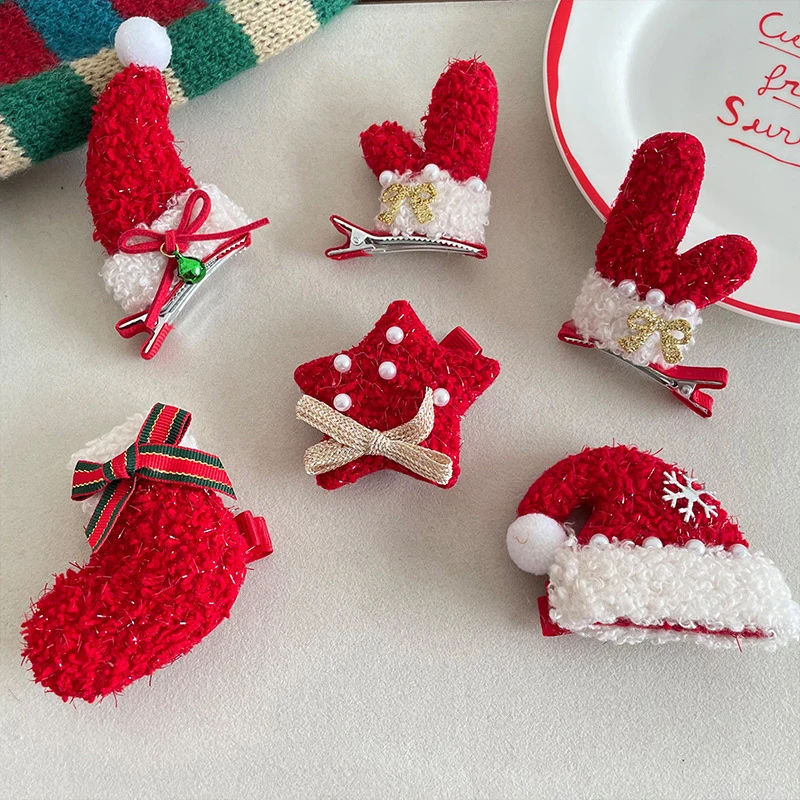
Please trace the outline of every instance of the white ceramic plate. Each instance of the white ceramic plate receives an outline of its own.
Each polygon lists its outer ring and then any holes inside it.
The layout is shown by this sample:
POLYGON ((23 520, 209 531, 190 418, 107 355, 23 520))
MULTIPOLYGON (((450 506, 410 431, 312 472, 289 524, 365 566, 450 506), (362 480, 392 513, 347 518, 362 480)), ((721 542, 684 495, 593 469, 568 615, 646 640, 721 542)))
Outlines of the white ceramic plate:
POLYGON ((751 239, 759 252, 759 263, 751 280, 723 303, 732 310, 776 323, 800 326, 800 0, 560 0, 554 14, 545 51, 545 93, 553 132, 564 159, 578 186, 600 215, 606 217, 638 143, 665 129, 689 131, 703 141, 707 156, 706 176, 698 207, 686 236, 684 248, 723 233, 739 233, 751 239))

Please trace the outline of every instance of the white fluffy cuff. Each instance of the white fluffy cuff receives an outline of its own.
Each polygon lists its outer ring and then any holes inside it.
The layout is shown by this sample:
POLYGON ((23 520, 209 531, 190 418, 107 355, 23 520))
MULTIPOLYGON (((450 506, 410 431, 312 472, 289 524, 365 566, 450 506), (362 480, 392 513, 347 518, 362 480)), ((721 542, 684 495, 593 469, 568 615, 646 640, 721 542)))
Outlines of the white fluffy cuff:
MULTIPOLYGON (((595 340, 599 346, 639 365, 657 364, 662 367, 669 366, 663 358, 659 334, 655 332, 635 353, 628 353, 619 345, 618 341, 631 333, 626 320, 630 314, 640 308, 650 308, 666 320, 684 319, 689 322, 695 334, 702 321, 698 311, 684 301, 673 305, 665 304, 655 307, 643 302, 636 293, 626 292, 624 286, 615 284, 592 269, 586 277, 572 313, 572 319, 579 334, 585 338, 595 340)), ((691 342, 680 346, 683 353, 694 344, 694 334, 691 342)))
MULTIPOLYGON (((74 468, 76 463, 81 460, 103 463, 125 451, 128 447, 134 443, 145 420, 143 414, 134 414, 126 419, 124 423, 112 428, 109 432, 86 443, 82 449, 72 454, 69 463, 70 473, 74 468)), ((87 516, 91 514, 99 501, 101 493, 100 492, 87 498, 81 502, 81 509, 87 516)), ((186 447, 197 449, 198 445, 191 433, 186 433, 180 444, 186 447)))
MULTIPOLYGON (((389 185, 417 186, 428 182, 434 185, 437 195, 429 204, 434 218, 425 224, 419 222, 408 199, 403 201, 391 225, 376 217, 376 229, 396 235, 420 234, 433 238, 445 237, 482 245, 485 240, 485 228, 488 224, 491 195, 483 181, 476 177, 460 182, 453 179, 447 171, 429 166, 421 173, 382 173, 381 178, 381 196, 389 185)), ((380 214, 386 212, 391 207, 382 202, 380 214)))
POLYGON ((548 593, 551 619, 561 627, 576 633, 618 643, 635 643, 646 639, 661 642, 687 638, 714 647, 759 644, 771 649, 800 638, 800 610, 780 572, 770 559, 760 553, 738 555, 721 547, 713 547, 700 554, 684 547, 645 548, 629 542, 578 546, 573 538, 557 552, 551 569, 548 593))
MULTIPOLYGON (((145 310, 150 306, 166 265, 166 257, 159 252, 128 254, 118 252, 107 258, 100 274, 104 281, 107 290, 122 307, 127 314, 134 314, 145 310)), ((226 231, 246 224, 253 221, 217 187, 210 184, 199 184, 198 188, 208 193, 211 201, 211 214, 199 232, 204 233, 226 231)), ((192 190, 188 190, 171 198, 167 209, 148 227, 157 232, 164 232, 178 225, 186 202, 192 190)), ((219 247, 219 241, 193 242, 185 254, 202 259, 219 247)))

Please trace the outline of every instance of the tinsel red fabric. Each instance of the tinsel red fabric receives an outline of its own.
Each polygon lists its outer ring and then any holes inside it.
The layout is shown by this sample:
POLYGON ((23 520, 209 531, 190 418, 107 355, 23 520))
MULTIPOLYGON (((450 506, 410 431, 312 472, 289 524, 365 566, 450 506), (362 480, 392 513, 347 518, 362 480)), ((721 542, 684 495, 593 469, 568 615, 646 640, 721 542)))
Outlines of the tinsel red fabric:
POLYGON ((52 588, 33 604, 29 618, 23 624, 24 656, 30 663, 35 680, 66 701, 77 697, 89 702, 117 693, 136 680, 150 674, 188 652, 228 616, 245 577, 248 546, 233 517, 213 492, 198 488, 140 480, 103 547, 94 552, 85 566, 58 575, 52 588))
POLYGON ((662 289, 669 305, 690 299, 699 309, 714 303, 733 293, 749 279, 756 265, 757 253, 750 240, 738 235, 723 235, 696 245, 681 255, 677 253, 695 209, 704 175, 705 153, 700 140, 687 133, 664 132, 645 141, 634 154, 630 168, 611 211, 596 253, 596 271, 616 284, 627 279, 635 280, 641 298, 652 288, 662 289))
MULTIPOLYGON (((444 406, 435 408, 435 422, 432 433, 422 445, 452 457, 453 465, 452 478, 445 488, 454 485, 459 475, 460 435, 461 419, 471 405, 492 383, 500 372, 499 362, 482 355, 480 346, 461 328, 457 328, 440 343, 430 334, 407 301, 394 301, 372 330, 356 347, 313 360, 296 368, 295 379, 302 392, 332 406, 335 395, 346 392, 353 400, 348 416, 367 427, 385 431, 407 422, 418 412, 427 388, 448 390, 451 400, 444 406), (378 375, 378 367, 382 361, 392 361, 398 370, 395 379, 385 380, 378 375), (347 373, 339 373, 334 367, 334 357, 343 352, 351 358, 352 366, 347 373), (400 344, 387 343, 386 332, 392 326, 400 327, 405 335, 400 344)), ((317 483, 325 489, 335 489, 381 469, 388 468, 419 477, 383 456, 365 456, 340 468, 317 476, 317 483)))
POLYGON ((685 522, 679 508, 674 508, 663 499, 665 472, 685 475, 684 470, 638 448, 619 445, 584 450, 559 462, 544 472, 532 485, 519 505, 518 516, 534 513, 544 514, 563 524, 576 509, 585 508, 591 513, 577 536, 579 544, 586 545, 594 534, 629 540, 640 546, 646 537, 656 536, 665 544, 684 545, 689 539, 699 539, 708 546, 719 545, 747 544, 739 528, 716 499, 704 493, 703 498, 716 509, 717 515, 708 518, 703 515, 691 522, 685 522))
POLYGON ((488 175, 497 126, 498 92, 495 77, 489 66, 476 58, 466 60, 453 60, 434 86, 428 113, 423 117, 422 147, 413 135, 394 121, 372 126, 361 134, 361 145, 365 160, 377 177, 385 170, 419 172, 426 164, 434 164, 449 172, 455 180, 463 181, 476 176, 484 180, 488 175))
POLYGON ((171 102, 160 70, 130 65, 113 77, 101 95, 95 107, 93 123, 88 142, 86 186, 88 201, 95 224, 95 240, 100 241, 109 253, 115 253, 120 235, 138 224, 148 225, 162 213, 173 196, 196 186, 187 168, 182 164, 174 146, 174 138, 169 125, 168 110, 171 102))

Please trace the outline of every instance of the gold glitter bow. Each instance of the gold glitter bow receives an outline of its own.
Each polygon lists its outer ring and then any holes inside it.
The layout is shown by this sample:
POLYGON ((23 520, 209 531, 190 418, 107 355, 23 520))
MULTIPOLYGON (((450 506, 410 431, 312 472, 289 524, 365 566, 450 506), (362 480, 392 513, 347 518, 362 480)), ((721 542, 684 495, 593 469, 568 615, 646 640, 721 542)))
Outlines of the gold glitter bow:
POLYGON ((381 195, 381 202, 389 206, 387 210, 380 214, 378 219, 387 225, 391 225, 398 213, 405 199, 409 200, 414 215, 421 224, 425 224, 434 220, 434 214, 430 206, 431 202, 436 198, 438 193, 436 187, 431 183, 425 183, 417 185, 407 185, 395 183, 387 187, 381 195))
POLYGON ((368 428, 317 399, 304 395, 298 402, 296 412, 297 419, 306 422, 330 438, 308 448, 305 453, 304 464, 307 473, 313 475, 329 472, 365 456, 382 456, 393 461, 421 477, 440 485, 446 485, 452 477, 452 459, 445 454, 419 446, 431 434, 434 424, 433 391, 427 387, 424 399, 417 414, 408 422, 386 431, 368 428))
POLYGON ((660 334, 661 349, 664 360, 669 364, 678 364, 684 356, 679 347, 692 341, 693 332, 691 324, 686 319, 677 319, 669 321, 658 315, 649 308, 639 308, 628 316, 627 323, 633 334, 618 340, 618 344, 628 353, 636 352, 656 331, 660 334), (680 334, 680 338, 674 334, 680 334))

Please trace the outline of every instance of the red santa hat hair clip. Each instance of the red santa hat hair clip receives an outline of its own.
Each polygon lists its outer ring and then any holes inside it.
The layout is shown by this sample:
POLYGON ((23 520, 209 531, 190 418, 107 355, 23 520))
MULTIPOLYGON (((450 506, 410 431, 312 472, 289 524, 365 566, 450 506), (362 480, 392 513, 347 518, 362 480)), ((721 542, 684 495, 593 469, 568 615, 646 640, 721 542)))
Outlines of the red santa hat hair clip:
POLYGON ((234 499, 233 488, 219 458, 197 449, 194 440, 186 434, 192 415, 178 408, 157 403, 146 418, 134 416, 73 456, 74 468, 72 498, 82 502, 91 516, 85 532, 93 552, 85 566, 57 575, 53 586, 32 605, 30 617, 23 623, 24 656, 30 663, 35 681, 66 701, 77 697, 89 702, 121 691, 127 686, 187 653, 229 615, 244 580, 248 564, 273 552, 265 521, 247 511, 234 515, 219 497, 234 499))
POLYGON ((423 120, 424 130, 421 141, 394 121, 374 125, 361 134, 361 145, 365 160, 381 183, 380 209, 374 230, 367 230, 335 215, 330 218, 336 229, 347 236, 346 244, 325 251, 330 258, 343 259, 382 253, 417 251, 441 251, 485 258, 484 230, 488 222, 490 195, 485 182, 489 171, 497 124, 498 95, 495 77, 489 66, 477 59, 452 61, 436 83, 428 111, 423 120))
POLYGON ((167 67, 172 49, 166 30, 148 17, 136 17, 125 20, 117 31, 115 45, 124 69, 112 78, 96 103, 88 144, 86 190, 95 228, 94 238, 103 244, 109 254, 101 273, 107 289, 128 315, 117 324, 117 331, 126 339, 143 332, 148 336, 140 351, 145 360, 154 357, 190 298, 209 275, 231 256, 251 244, 251 231, 268 223, 266 218, 253 221, 216 186, 196 183, 176 152, 167 114, 171 102, 162 70, 167 67))
POLYGON ((756 265, 757 253, 750 241, 739 235, 724 235, 701 243, 679 255, 677 251, 694 212, 704 175, 705 155, 700 141, 686 133, 660 133, 645 141, 635 153, 627 175, 614 204, 596 252, 596 264, 584 282, 572 314, 559 333, 560 340, 577 346, 598 348, 628 362, 669 389, 682 402, 704 418, 712 415, 713 398, 700 389, 722 389, 727 383, 728 372, 722 368, 689 367, 681 365, 685 351, 693 345, 701 321, 700 310, 732 294, 749 279, 756 265))
POLYGON ((778 568, 761 552, 753 552, 735 522, 705 486, 680 467, 632 447, 618 446, 588 449, 564 459, 545 471, 532 485, 518 507, 518 517, 508 529, 507 544, 510 557, 521 569, 536 574, 549 574, 547 596, 538 600, 543 633, 547 636, 571 633, 617 643, 692 641, 712 647, 734 647, 752 643, 770 649, 800 639, 800 610, 778 568), (590 506, 590 516, 578 533, 569 532, 568 519, 577 508, 590 506))
POLYGON ((440 342, 432 336, 406 301, 394 301, 369 334, 355 347, 302 364, 295 372, 295 380, 304 394, 297 406, 297 417, 323 433, 326 439, 306 450, 304 462, 307 473, 315 475, 319 486, 333 490, 380 469, 393 469, 446 488, 455 485, 459 474, 460 433, 461 419, 476 399, 492 384, 501 369, 498 362, 483 355, 481 346, 462 328, 457 327, 440 342))

